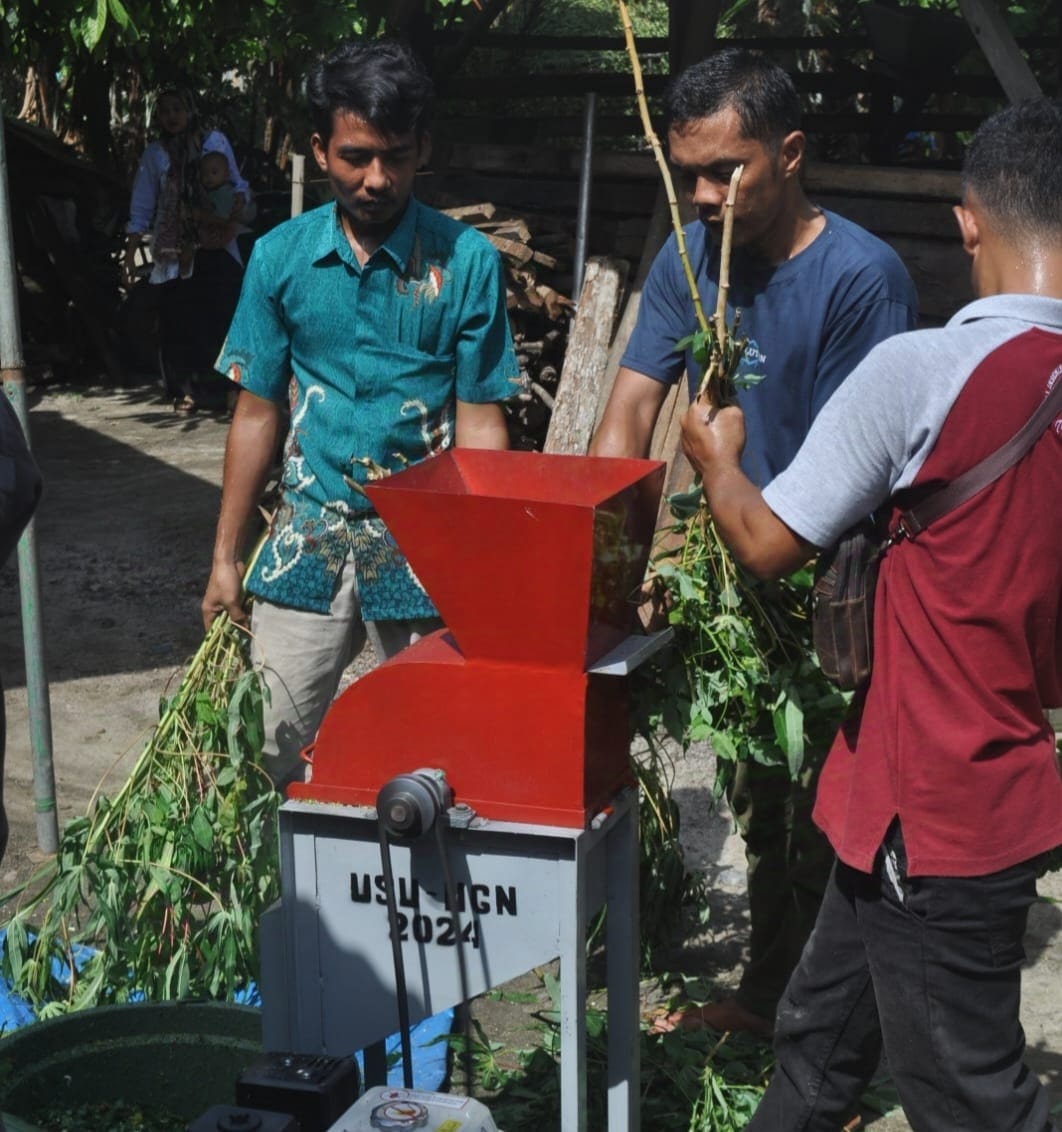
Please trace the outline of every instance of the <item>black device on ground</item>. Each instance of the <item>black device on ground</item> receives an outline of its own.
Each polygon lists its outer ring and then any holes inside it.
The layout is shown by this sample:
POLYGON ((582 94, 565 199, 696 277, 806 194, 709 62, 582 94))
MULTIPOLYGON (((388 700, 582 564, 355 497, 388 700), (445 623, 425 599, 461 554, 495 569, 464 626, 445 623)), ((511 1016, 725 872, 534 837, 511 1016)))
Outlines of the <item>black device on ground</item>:
POLYGON ((297 1122, 298 1132, 326 1132, 357 1099, 359 1088, 358 1066, 354 1059, 275 1051, 266 1053, 240 1074, 236 1084, 236 1099, 238 1104, 292 1115, 297 1122))
POLYGON ((300 1132, 299 1125, 295 1118, 288 1113, 228 1105, 214 1105, 188 1126, 187 1132, 300 1132))

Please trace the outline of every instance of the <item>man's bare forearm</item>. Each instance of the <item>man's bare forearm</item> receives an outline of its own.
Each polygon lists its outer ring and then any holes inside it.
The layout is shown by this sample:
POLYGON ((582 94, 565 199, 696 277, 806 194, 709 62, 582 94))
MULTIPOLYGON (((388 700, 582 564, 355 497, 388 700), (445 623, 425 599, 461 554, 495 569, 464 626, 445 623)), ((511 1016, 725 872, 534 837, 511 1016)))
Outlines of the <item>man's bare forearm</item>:
POLYGON ((208 628, 218 614, 225 613, 238 623, 246 619, 243 588, 243 556, 253 517, 261 497, 279 440, 282 417, 281 407, 246 392, 241 392, 227 440, 224 466, 221 507, 216 533, 212 568, 201 605, 204 628, 208 628))
POLYGON ((455 443, 457 447, 502 450, 509 449, 509 438, 505 415, 501 405, 494 403, 480 404, 458 401, 456 410, 455 443))
POLYGON ((667 395, 669 386, 622 367, 617 374, 604 412, 589 448, 589 455, 604 457, 645 458, 649 455, 654 428, 662 405, 667 395))
POLYGON ((780 577, 798 568, 814 555, 815 549, 782 521, 764 501, 761 490, 745 475, 740 466, 740 458, 745 442, 744 419, 738 408, 712 409, 698 398, 690 408, 682 422, 682 442, 685 453, 702 477, 702 489, 718 532, 737 560, 754 574, 765 578, 780 577))
POLYGON ((251 521, 255 514, 275 455, 280 434, 282 414, 279 406, 247 393, 240 394, 229 433, 225 453, 221 504, 214 549, 214 563, 232 564, 239 560, 243 552, 251 521))

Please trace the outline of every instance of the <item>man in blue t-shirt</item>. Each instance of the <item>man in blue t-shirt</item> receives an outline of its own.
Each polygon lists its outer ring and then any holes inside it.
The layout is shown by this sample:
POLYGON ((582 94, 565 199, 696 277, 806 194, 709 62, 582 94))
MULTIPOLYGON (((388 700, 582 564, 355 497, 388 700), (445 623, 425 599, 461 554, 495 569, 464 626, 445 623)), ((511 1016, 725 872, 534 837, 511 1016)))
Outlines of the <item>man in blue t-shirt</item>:
MULTIPOLYGON (((800 183, 806 140, 799 128, 799 97, 788 75, 756 52, 730 48, 716 53, 677 76, 665 97, 670 161, 700 218, 683 230, 689 261, 704 310, 715 310, 724 204, 734 168, 744 166, 735 203, 728 319, 740 310, 740 335, 749 338, 738 376, 761 378, 738 391, 749 437, 741 461, 746 474, 761 488, 790 463, 818 412, 849 373, 877 342, 914 326, 918 299, 909 275, 893 250, 861 228, 810 203, 800 183)), ((703 1024, 721 1031, 739 1029, 769 1035, 777 1003, 813 924, 832 860, 828 845, 809 821, 814 782, 790 785, 786 769, 739 764, 728 798, 747 848, 751 931, 749 960, 734 998, 668 1016, 657 1028, 703 1024)), ((638 317, 590 451, 593 455, 647 457, 657 417, 670 388, 685 372, 693 395, 701 377, 692 355, 676 346, 698 328, 690 289, 673 234, 656 258, 644 285, 638 317)))

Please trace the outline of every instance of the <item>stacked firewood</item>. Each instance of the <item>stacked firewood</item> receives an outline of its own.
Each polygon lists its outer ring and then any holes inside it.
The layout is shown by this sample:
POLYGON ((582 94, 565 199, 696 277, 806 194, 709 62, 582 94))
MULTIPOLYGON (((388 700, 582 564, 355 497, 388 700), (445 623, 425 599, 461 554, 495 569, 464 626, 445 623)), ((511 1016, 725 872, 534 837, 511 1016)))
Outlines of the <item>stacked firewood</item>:
POLYGON ((571 281, 568 266, 570 234, 528 217, 503 213, 490 202, 442 209, 447 214, 480 230, 498 250, 505 270, 507 301, 516 352, 521 371, 522 388, 506 406, 511 443, 514 448, 542 450, 561 374, 574 303, 560 288, 571 281))

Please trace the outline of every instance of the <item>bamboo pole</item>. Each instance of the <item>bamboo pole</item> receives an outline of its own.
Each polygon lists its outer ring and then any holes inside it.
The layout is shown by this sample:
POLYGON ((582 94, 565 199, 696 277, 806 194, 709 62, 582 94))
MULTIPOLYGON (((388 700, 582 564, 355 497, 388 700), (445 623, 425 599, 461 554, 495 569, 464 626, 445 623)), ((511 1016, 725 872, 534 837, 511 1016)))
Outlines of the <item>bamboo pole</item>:
MULTIPOLYGON (((26 689, 33 763, 33 786, 38 848, 44 853, 55 854, 59 843, 53 758, 53 742, 49 690, 44 657, 40 582, 35 520, 31 519, 19 542, 17 551, 26 673, 26 689)), ((0 101, 0 370, 5 394, 9 396, 29 444, 30 439, 23 367, 23 356, 17 297, 17 276, 10 211, 6 148, 3 125, 3 107, 0 101)), ((3 764, 0 746, 0 771, 3 764)))

